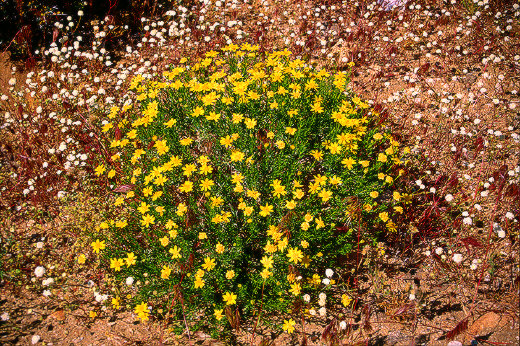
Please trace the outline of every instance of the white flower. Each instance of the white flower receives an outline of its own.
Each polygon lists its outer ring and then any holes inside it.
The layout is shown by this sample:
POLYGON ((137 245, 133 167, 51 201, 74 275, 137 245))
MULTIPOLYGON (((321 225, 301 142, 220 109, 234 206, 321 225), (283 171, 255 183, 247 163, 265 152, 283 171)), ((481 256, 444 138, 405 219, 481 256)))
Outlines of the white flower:
POLYGON ((321 307, 318 311, 321 317, 327 316, 326 315, 326 311, 327 311, 325 307, 321 307))
POLYGON ((310 303, 310 296, 309 294, 305 294, 303 297, 304 301, 308 303, 309 301, 310 303))
POLYGON ((345 330, 347 327, 347 325, 345 321, 341 321, 339 325, 341 330, 345 330))
POLYGON ((9 319, 9 314, 6 312, 5 312, 1 315, 0 316, 0 320, 4 321, 8 321, 9 319))
POLYGON ((330 284, 330 279, 326 278, 325 277, 322 281, 323 284, 327 286, 328 285, 330 284))
POLYGON ((128 286, 132 286, 133 282, 134 282, 134 278, 132 277, 127 277, 126 280, 126 285, 128 286))
POLYGON ((31 339, 31 342, 33 345, 39 342, 40 340, 40 336, 38 335, 33 335, 31 339))
POLYGON ((325 273, 328 278, 329 276, 329 278, 333 276, 334 272, 333 270, 329 268, 330 269, 326 269, 325 273))
POLYGON ((507 212, 505 215, 505 217, 511 220, 514 219, 514 214, 510 212, 507 212))
POLYGON ((472 218, 470 217, 466 217, 463 219, 463 223, 467 225, 471 225, 472 223, 472 218))
POLYGON ((50 290, 44 290, 43 292, 43 296, 48 297, 52 294, 51 293, 50 290))
POLYGON ((499 230, 497 234, 499 238, 505 238, 506 234, 504 230, 502 229, 500 230, 499 230))
POLYGON ((77 14, 77 15, 81 17, 82 15, 83 17, 84 13, 82 10, 79 10, 77 14))
POLYGON ((453 195, 449 194, 445 196, 445 198, 447 202, 451 202, 454 198, 453 195))
POLYGON ((462 255, 457 253, 453 255, 453 261, 458 264, 462 262, 463 258, 462 255))
POLYGON ((325 300, 326 298, 326 294, 323 292, 319 294, 319 299, 321 300, 325 300))
POLYGON ((46 271, 44 267, 42 266, 38 266, 35 270, 34 272, 36 277, 42 277, 45 273, 46 271))
POLYGON ((44 286, 48 286, 53 283, 54 283, 54 279, 52 278, 46 278, 48 279, 44 279, 42 282, 43 287, 44 286))
POLYGON ((443 252, 443 248, 441 247, 437 247, 435 251, 436 254, 440 256, 443 252))

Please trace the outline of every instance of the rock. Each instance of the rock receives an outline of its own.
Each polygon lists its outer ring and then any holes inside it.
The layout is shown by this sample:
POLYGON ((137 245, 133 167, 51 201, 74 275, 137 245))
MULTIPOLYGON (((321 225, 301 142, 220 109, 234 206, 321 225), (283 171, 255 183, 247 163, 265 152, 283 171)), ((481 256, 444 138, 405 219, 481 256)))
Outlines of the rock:
POLYGON ((465 342, 470 342, 477 336, 482 336, 487 335, 496 331, 500 328, 507 324, 508 320, 493 312, 488 312, 480 317, 471 324, 466 332, 465 342))

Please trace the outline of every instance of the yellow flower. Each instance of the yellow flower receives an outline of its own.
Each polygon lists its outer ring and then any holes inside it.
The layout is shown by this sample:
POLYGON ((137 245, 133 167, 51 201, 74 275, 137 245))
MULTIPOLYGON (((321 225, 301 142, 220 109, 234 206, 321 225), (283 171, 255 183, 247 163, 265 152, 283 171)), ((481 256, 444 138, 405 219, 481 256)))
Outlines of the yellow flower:
POLYGON ((141 221, 141 225, 147 227, 148 227, 151 225, 155 224, 155 218, 154 216, 149 214, 145 214, 142 219, 141 221))
POLYGON ((319 192, 318 196, 322 198, 322 202, 326 202, 331 199, 332 195, 332 192, 324 189, 319 192))
POLYGON ((91 244, 91 245, 93 248, 93 250, 95 253, 99 253, 99 251, 105 249, 105 241, 100 241, 98 238, 96 241, 91 244))
POLYGON ((173 256, 171 258, 173 259, 177 259, 182 257, 180 253, 180 248, 179 248, 175 245, 174 247, 169 249, 169 253, 173 256))
POLYGON ((273 257, 274 256, 263 256, 263 257, 260 261, 262 265, 263 265, 265 269, 269 269, 272 268, 274 262, 273 257))
POLYGON ((97 312, 93 311, 90 311, 89 313, 89 317, 93 319, 94 318, 97 316, 97 312))
POLYGON ((116 310, 120 308, 120 302, 119 298, 115 298, 114 296, 111 301, 114 309, 116 309, 116 310))
POLYGON ((161 278, 164 279, 168 279, 170 275, 172 270, 166 265, 164 265, 161 272, 161 278))
POLYGON ((300 243, 302 247, 303 248, 305 249, 306 248, 310 245, 309 244, 306 240, 302 240, 300 243))
POLYGON ((346 168, 350 170, 356 162, 355 160, 350 157, 342 160, 341 162, 346 168))
POLYGON ((296 323, 293 319, 289 319, 291 320, 284 320, 283 329, 285 331, 290 334, 294 332, 295 328, 294 327, 296 323))
POLYGON ((223 299, 225 303, 226 301, 226 305, 232 305, 236 304, 236 301, 237 295, 234 295, 236 294, 230 292, 226 292, 223 296, 223 299))
POLYGON ((350 304, 352 300, 348 295, 344 294, 342 296, 342 303, 344 307, 348 307, 350 304))
POLYGON ((298 263, 302 260, 303 256, 303 255, 302 251, 297 248, 290 248, 288 251, 287 256, 289 259, 289 261, 297 264, 298 263))
POLYGON ((104 173, 105 169, 105 166, 103 165, 99 165, 95 170, 95 171, 96 176, 99 176, 104 173))
POLYGON ((163 215, 165 211, 165 208, 162 206, 157 206, 155 209, 156 212, 160 214, 160 216, 164 216, 163 215))
POLYGON ((272 276, 272 272, 271 272, 267 269, 265 268, 260 274, 261 276, 264 280, 268 278, 270 277, 268 276, 272 276))
POLYGON ((275 179, 271 184, 271 185, 273 188, 273 194, 275 197, 279 197, 281 195, 286 195, 285 186, 281 185, 281 181, 277 179, 275 179))
POLYGON ((196 169, 197 169, 195 164, 186 164, 183 168, 183 175, 189 177, 193 174, 192 173, 196 171, 196 169))
POLYGON ((200 187, 202 191, 208 191, 212 189, 210 188, 214 185, 214 181, 206 178, 207 179, 202 180, 201 184, 200 182, 200 187))
POLYGON ((255 119, 247 118, 246 117, 245 122, 247 129, 252 129, 256 126, 257 122, 255 119))
POLYGON ((264 206, 260 206, 260 210, 261 210, 259 214, 264 217, 266 217, 271 214, 274 208, 273 207, 273 206, 266 203, 266 205, 264 206))
POLYGON ((163 237, 158 239, 163 247, 166 247, 169 243, 169 238, 166 236, 163 237))
POLYGON ((176 214, 179 216, 183 216, 186 211, 188 210, 187 206, 183 203, 179 203, 177 207, 176 214))
POLYGON ((389 218, 388 215, 388 213, 386 212, 381 212, 380 214, 379 212, 379 217, 383 222, 387 222, 389 218))
POLYGON ((234 113, 232 116, 232 122, 236 124, 240 123, 244 117, 243 116, 243 115, 238 113, 234 113))
POLYGON ((192 181, 186 180, 179 188, 180 192, 189 192, 193 190, 193 185, 194 185, 192 181))
POLYGON ((227 271, 225 276, 227 277, 225 278, 230 280, 235 276, 235 272, 233 270, 228 270, 230 271, 227 271))
POLYGON ((285 128, 285 133, 290 135, 294 135, 297 130, 296 128, 288 127, 285 128))
POLYGON ((383 138, 383 136, 379 133, 377 133, 373 135, 373 137, 375 140, 379 140, 383 138))
POLYGON ((124 260, 122 259, 112 258, 111 261, 110 268, 116 270, 114 271, 119 271, 121 270, 121 266, 124 264, 124 260))
POLYGON ((385 154, 381 153, 379 153, 378 156, 378 161, 383 163, 387 162, 387 156, 385 154))
POLYGON ((204 232, 200 232, 198 235, 198 239, 201 240, 207 239, 207 234, 204 232))
POLYGON ((238 150, 233 150, 230 156, 230 158, 232 162, 239 161, 243 161, 245 154, 238 150))
POLYGON ((181 140, 180 139, 180 144, 184 146, 186 146, 190 145, 193 141, 193 139, 192 139, 188 137, 189 138, 185 138, 181 140))
POLYGON ((299 295, 301 291, 301 287, 300 283, 295 283, 291 285, 291 289, 288 291, 291 293, 295 296, 297 296, 299 295))
POLYGON ((137 258, 133 252, 127 254, 127 258, 125 258, 125 260, 127 267, 131 266, 136 264, 136 260, 137 258))
POLYGON ((246 194, 247 196, 252 198, 255 199, 259 198, 260 197, 260 193, 258 191, 254 190, 248 190, 246 194))
POLYGON ((214 315, 217 320, 220 321, 223 317, 223 309, 215 309, 214 311, 214 315))
POLYGON ((281 140, 279 140, 275 142, 276 147, 281 150, 282 149, 286 148, 285 147, 285 143, 281 140))
POLYGON ((86 260, 86 256, 84 254, 80 254, 77 259, 78 264, 84 264, 86 260))
POLYGON ((293 200, 291 200, 286 202, 286 206, 285 207, 290 210, 294 209, 295 208, 297 203, 293 200))
POLYGON ((140 319, 144 321, 148 320, 148 316, 149 312, 147 304, 143 302, 135 307, 135 312, 139 317, 140 319))
POLYGON ((202 269, 203 268, 209 272, 210 271, 214 268, 215 268, 216 264, 215 263, 215 259, 209 258, 211 257, 206 257, 204 260, 204 264, 202 265, 202 269))
POLYGON ((370 197, 374 199, 378 197, 379 195, 380 194, 376 191, 372 191, 371 193, 370 191, 370 197))
POLYGON ((225 251, 225 247, 219 242, 218 244, 217 242, 216 248, 216 252, 220 254, 221 254, 225 251))
POLYGON ((400 206, 395 206, 393 209, 397 212, 401 214, 403 213, 403 208, 400 206))

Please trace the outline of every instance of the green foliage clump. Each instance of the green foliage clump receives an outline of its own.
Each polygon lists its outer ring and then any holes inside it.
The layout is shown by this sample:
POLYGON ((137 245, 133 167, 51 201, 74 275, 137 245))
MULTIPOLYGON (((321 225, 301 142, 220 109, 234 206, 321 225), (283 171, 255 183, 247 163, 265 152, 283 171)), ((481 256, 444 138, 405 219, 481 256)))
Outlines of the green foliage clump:
MULTIPOLYGON (((120 282, 131 276, 138 282, 134 297, 135 311, 142 320, 148 320, 152 305, 155 312, 190 320, 208 322, 218 331, 234 323, 234 316, 250 317, 260 312, 264 316, 277 311, 294 311, 294 302, 303 302, 303 295, 316 296, 318 291, 339 281, 340 277, 324 279, 325 268, 338 268, 337 258, 352 251, 359 229, 364 240, 373 241, 378 228, 396 229, 389 217, 400 207, 391 208, 380 202, 391 199, 391 187, 400 174, 399 143, 375 125, 378 115, 348 89, 348 72, 331 73, 310 67, 300 60, 290 59, 291 51, 278 51, 265 56, 257 52, 257 47, 246 44, 241 47, 231 45, 218 52, 208 52, 204 58, 190 66, 185 58, 158 82, 137 75, 130 84, 138 102, 120 109, 114 106, 102 130, 114 134, 111 163, 98 166, 95 173, 113 183, 119 195, 114 204, 122 213, 99 226, 99 237, 92 245, 120 282)), ((284 329, 290 332, 295 321, 284 323, 284 329)), ((399 192, 393 192, 394 203, 400 199, 399 192)))

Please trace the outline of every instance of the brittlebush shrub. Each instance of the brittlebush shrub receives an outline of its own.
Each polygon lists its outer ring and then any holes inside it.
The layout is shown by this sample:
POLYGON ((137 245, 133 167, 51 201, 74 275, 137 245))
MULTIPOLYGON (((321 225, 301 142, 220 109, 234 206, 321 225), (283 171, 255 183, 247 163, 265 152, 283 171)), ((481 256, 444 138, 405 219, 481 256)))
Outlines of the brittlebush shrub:
POLYGON ((333 75, 324 70, 315 70, 300 60, 291 60, 289 51, 279 51, 265 56, 256 52, 257 48, 246 44, 241 47, 232 44, 219 52, 209 51, 204 58, 190 65, 184 58, 160 80, 147 80, 137 75, 130 84, 138 102, 122 109, 114 108, 104 129, 114 134, 112 164, 102 164, 96 170, 99 177, 110 180, 119 196, 114 203, 122 211, 119 216, 102 223, 92 245, 114 274, 116 281, 123 283, 127 277, 133 277, 139 283, 132 299, 136 314, 144 321, 159 310, 177 318, 209 325, 217 331, 225 329, 238 313, 244 319, 260 311, 267 322, 271 312, 289 311, 295 302, 323 287, 322 280, 325 269, 337 267, 337 256, 348 254, 356 244, 359 226, 363 228, 362 237, 373 241, 377 229, 392 228, 392 206, 381 203, 384 194, 390 204, 392 187, 399 175, 399 144, 384 131, 374 126, 376 114, 348 89, 348 72, 339 72, 333 75))

